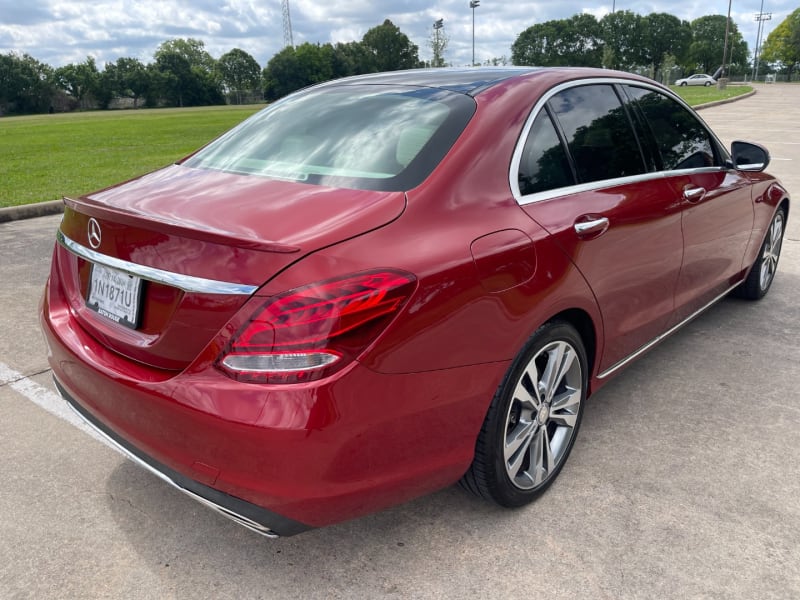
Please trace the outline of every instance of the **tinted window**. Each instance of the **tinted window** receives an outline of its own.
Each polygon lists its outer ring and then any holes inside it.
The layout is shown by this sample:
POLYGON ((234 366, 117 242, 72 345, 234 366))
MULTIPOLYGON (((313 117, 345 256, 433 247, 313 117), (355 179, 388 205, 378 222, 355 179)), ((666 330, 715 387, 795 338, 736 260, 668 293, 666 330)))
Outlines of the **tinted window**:
POLYGON ((555 95, 549 102, 564 132, 570 152, 574 160, 579 181, 588 182, 634 175, 645 172, 644 164, 638 144, 626 112, 611 85, 590 85, 571 88, 555 95))
POLYGON ((185 166, 341 187, 384 190, 406 190, 419 184, 428 176, 450 148, 474 112, 476 103, 469 96, 434 89, 360 85, 351 85, 313 90, 291 96, 265 109, 186 161, 185 166))
POLYGON ((548 113, 544 110, 536 117, 525 144, 521 158, 518 177, 520 193, 525 195, 575 184, 573 174, 564 147, 561 143, 548 113))
POLYGON ((663 170, 676 170, 709 167, 717 164, 716 155, 710 134, 701 123, 692 113, 675 101, 662 94, 652 90, 626 85, 626 91, 635 101, 643 114, 655 140, 663 170))

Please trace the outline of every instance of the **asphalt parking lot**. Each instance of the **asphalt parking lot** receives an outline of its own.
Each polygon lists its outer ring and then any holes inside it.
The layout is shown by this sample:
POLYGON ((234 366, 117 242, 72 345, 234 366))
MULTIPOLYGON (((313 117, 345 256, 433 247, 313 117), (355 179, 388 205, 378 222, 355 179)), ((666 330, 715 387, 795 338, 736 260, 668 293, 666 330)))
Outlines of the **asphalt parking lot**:
MULTIPOLYGON (((0 224, 0 408, 0 598, 593 598, 800 598, 800 213, 792 209, 777 278, 768 296, 757 304, 727 298, 631 366, 589 401, 578 441, 561 476, 543 497, 524 509, 508 511, 490 506, 453 487, 373 516, 277 541, 261 538, 184 497, 75 426, 54 393, 37 321, 37 305, 47 274, 58 215, 0 224)), ((753 97, 700 112, 725 142, 744 138, 767 145, 774 159, 770 167, 800 203, 800 85, 761 85, 753 97)))

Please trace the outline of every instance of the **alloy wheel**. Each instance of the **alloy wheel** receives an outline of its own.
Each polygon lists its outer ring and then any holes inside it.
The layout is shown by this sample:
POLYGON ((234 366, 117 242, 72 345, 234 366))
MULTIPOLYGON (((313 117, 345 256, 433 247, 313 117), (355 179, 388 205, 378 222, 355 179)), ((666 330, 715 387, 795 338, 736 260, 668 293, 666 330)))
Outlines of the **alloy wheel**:
POLYGON ((523 490, 530 490, 539 487, 558 471, 569 451, 576 429, 582 397, 583 376, 581 362, 575 349, 567 341, 554 341, 543 347, 530 361, 523 371, 516 385, 505 419, 504 462, 507 476, 516 487, 523 490))
POLYGON ((769 286, 775 274, 782 244, 783 230, 783 216, 781 212, 777 213, 770 226, 764 246, 761 258, 759 281, 760 286, 762 290, 766 290, 769 286))

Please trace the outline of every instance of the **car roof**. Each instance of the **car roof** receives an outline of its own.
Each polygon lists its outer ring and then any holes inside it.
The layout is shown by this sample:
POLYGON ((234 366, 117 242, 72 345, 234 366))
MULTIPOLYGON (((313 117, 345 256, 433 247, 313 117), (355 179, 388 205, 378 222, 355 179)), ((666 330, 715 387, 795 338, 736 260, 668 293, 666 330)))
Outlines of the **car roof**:
POLYGON ((558 73, 562 75, 565 81, 583 78, 611 77, 653 82, 637 75, 618 71, 586 67, 511 67, 500 67, 427 68, 359 75, 331 81, 315 85, 310 89, 321 89, 340 86, 368 84, 425 87, 450 91, 474 96, 501 83, 515 78, 544 77, 558 73))
POLYGON ((331 82, 325 85, 359 84, 364 83, 374 84, 402 85, 437 88, 470 95, 474 95, 496 84, 517 76, 534 72, 543 69, 539 67, 482 67, 478 68, 439 68, 406 70, 355 76, 331 82))

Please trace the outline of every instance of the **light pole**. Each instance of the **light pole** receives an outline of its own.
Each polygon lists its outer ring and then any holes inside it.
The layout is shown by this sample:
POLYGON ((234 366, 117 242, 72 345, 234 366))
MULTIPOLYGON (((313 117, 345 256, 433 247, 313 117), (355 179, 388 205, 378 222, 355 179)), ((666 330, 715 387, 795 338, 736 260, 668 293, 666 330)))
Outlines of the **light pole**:
POLYGON ((754 60, 753 81, 757 81, 758 77, 760 58, 760 51, 763 38, 763 29, 764 25, 763 21, 770 20, 772 19, 772 13, 763 13, 763 0, 762 1, 760 11, 755 17, 755 19, 758 23, 758 29, 755 54, 754 60))
POLYGON ((728 45, 728 41, 730 25, 730 16, 731 10, 732 0, 729 0, 728 12, 727 16, 724 43, 721 77, 719 78, 724 79, 726 74, 726 64, 728 45))
POLYGON ((470 0, 469 6, 472 10, 472 66, 475 66, 475 8, 480 7, 480 0, 470 0))
POLYGON ((435 36, 434 45, 434 66, 439 67, 440 59, 439 34, 439 30, 443 28, 443 17, 434 22, 433 27, 435 36))

